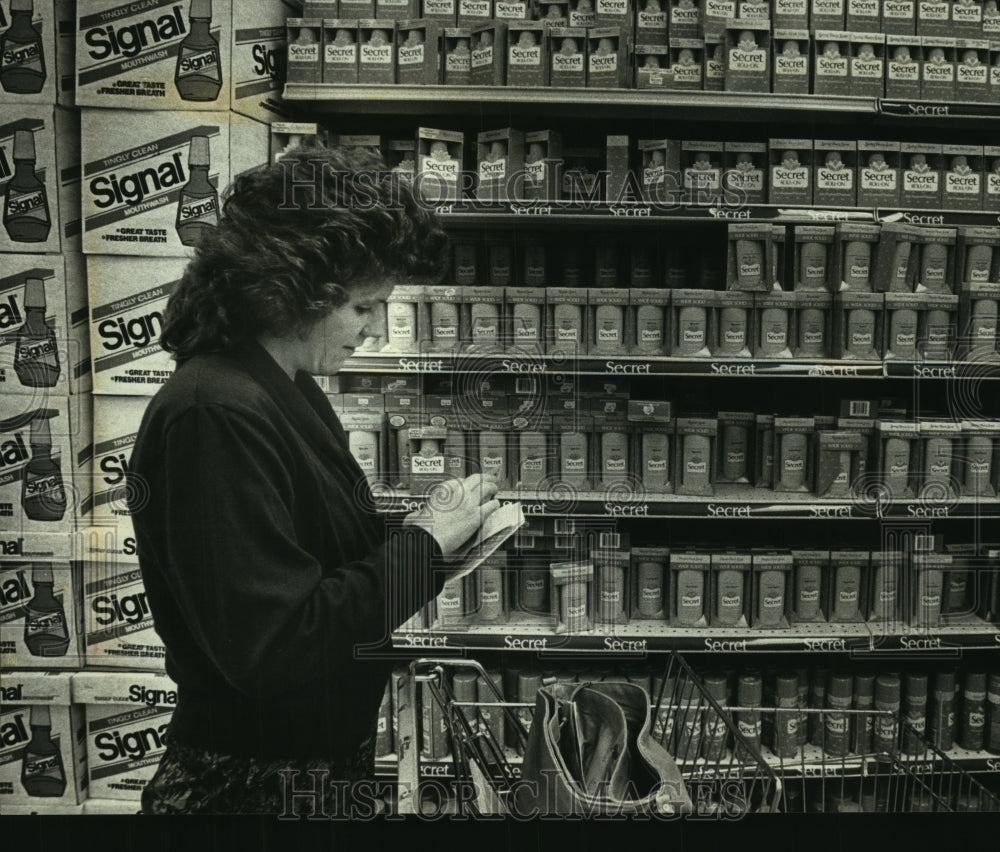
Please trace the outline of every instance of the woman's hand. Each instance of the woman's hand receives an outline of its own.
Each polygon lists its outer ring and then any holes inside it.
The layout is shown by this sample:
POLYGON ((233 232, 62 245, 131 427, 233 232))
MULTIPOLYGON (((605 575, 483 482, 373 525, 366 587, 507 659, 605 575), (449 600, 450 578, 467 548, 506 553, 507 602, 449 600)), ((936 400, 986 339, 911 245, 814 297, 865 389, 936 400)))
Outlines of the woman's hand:
POLYGON ((463 479, 450 479, 435 486, 428 495, 425 508, 409 514, 405 522, 422 527, 434 537, 444 555, 449 556, 476 534, 488 516, 499 508, 499 503, 495 498, 498 488, 495 477, 489 474, 474 474, 463 479))

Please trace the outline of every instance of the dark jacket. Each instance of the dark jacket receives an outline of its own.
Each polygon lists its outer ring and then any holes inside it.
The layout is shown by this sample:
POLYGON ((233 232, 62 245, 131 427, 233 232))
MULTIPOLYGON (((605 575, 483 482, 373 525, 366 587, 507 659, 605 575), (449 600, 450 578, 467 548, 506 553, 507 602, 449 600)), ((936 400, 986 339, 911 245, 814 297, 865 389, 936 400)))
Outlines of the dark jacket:
POLYGON ((166 670, 179 687, 171 734, 180 742, 224 753, 258 757, 333 757, 350 754, 375 730, 378 708, 393 664, 388 634, 443 588, 440 551, 430 534, 376 513, 366 479, 349 450, 346 436, 325 396, 310 376, 300 372, 293 383, 262 347, 253 343, 229 355, 197 356, 182 364, 146 409, 130 463, 132 508, 141 569, 156 629, 166 646, 166 670))

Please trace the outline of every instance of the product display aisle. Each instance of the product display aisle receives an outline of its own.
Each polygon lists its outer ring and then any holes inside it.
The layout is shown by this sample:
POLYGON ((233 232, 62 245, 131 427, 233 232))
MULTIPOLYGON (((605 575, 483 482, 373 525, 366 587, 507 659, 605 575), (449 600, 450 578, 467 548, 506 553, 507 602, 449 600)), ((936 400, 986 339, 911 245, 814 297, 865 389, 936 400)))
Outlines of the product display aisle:
POLYGON ((753 778, 736 808, 800 812, 990 810, 1000 794, 1000 348, 1000 146, 1000 20, 993 2, 785 2, 380 0, 250 4, 238 19, 228 4, 199 0, 175 4, 1 0, 0 39, 17 62, 0 74, 0 187, 5 197, 0 284, 0 590, 3 670, 0 805, 4 813, 132 813, 161 753, 175 695, 143 591, 123 487, 128 458, 145 405, 173 368, 156 344, 165 306, 200 230, 216 224, 220 191, 238 174, 305 140, 374 147, 440 211, 453 242, 451 271, 438 287, 398 286, 388 301, 385 339, 372 339, 326 387, 381 507, 416 509, 443 479, 483 470, 499 477, 501 501, 520 501, 527 520, 510 544, 407 623, 393 638, 401 658, 442 661, 395 672, 379 718, 378 773, 402 783, 391 805, 413 813, 468 773, 466 738, 488 741, 516 779, 521 759, 511 713, 526 725, 540 684, 627 679, 648 689, 662 735, 702 813, 733 807, 716 781, 753 778), (466 656, 482 663, 481 675, 448 665, 466 656), (455 700, 470 724, 456 729, 455 700), (751 758, 732 730, 752 739, 751 758))

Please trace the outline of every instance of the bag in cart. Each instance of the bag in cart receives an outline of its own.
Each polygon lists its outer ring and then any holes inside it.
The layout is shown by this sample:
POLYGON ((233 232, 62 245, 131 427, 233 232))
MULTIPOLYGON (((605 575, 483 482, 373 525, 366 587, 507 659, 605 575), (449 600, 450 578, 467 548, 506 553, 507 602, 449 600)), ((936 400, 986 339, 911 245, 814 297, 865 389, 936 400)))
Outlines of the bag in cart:
POLYGON ((690 813, 693 806, 675 761, 652 736, 649 699, 643 688, 630 683, 601 682, 582 684, 553 683, 538 690, 535 713, 525 749, 521 780, 516 795, 518 813, 595 815, 649 813, 690 813))

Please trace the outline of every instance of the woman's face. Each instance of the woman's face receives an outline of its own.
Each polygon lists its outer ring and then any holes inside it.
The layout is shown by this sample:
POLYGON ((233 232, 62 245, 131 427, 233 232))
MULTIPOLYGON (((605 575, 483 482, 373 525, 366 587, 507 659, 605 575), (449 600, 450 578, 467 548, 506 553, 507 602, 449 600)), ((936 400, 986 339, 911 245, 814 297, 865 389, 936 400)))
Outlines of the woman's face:
POLYGON ((328 315, 311 326, 305 334, 291 334, 289 340, 290 347, 298 355, 296 367, 315 375, 335 375, 354 351, 364 343, 366 338, 384 336, 386 332, 384 318, 384 304, 393 288, 394 282, 386 282, 381 284, 351 291, 348 302, 332 310, 328 315))

